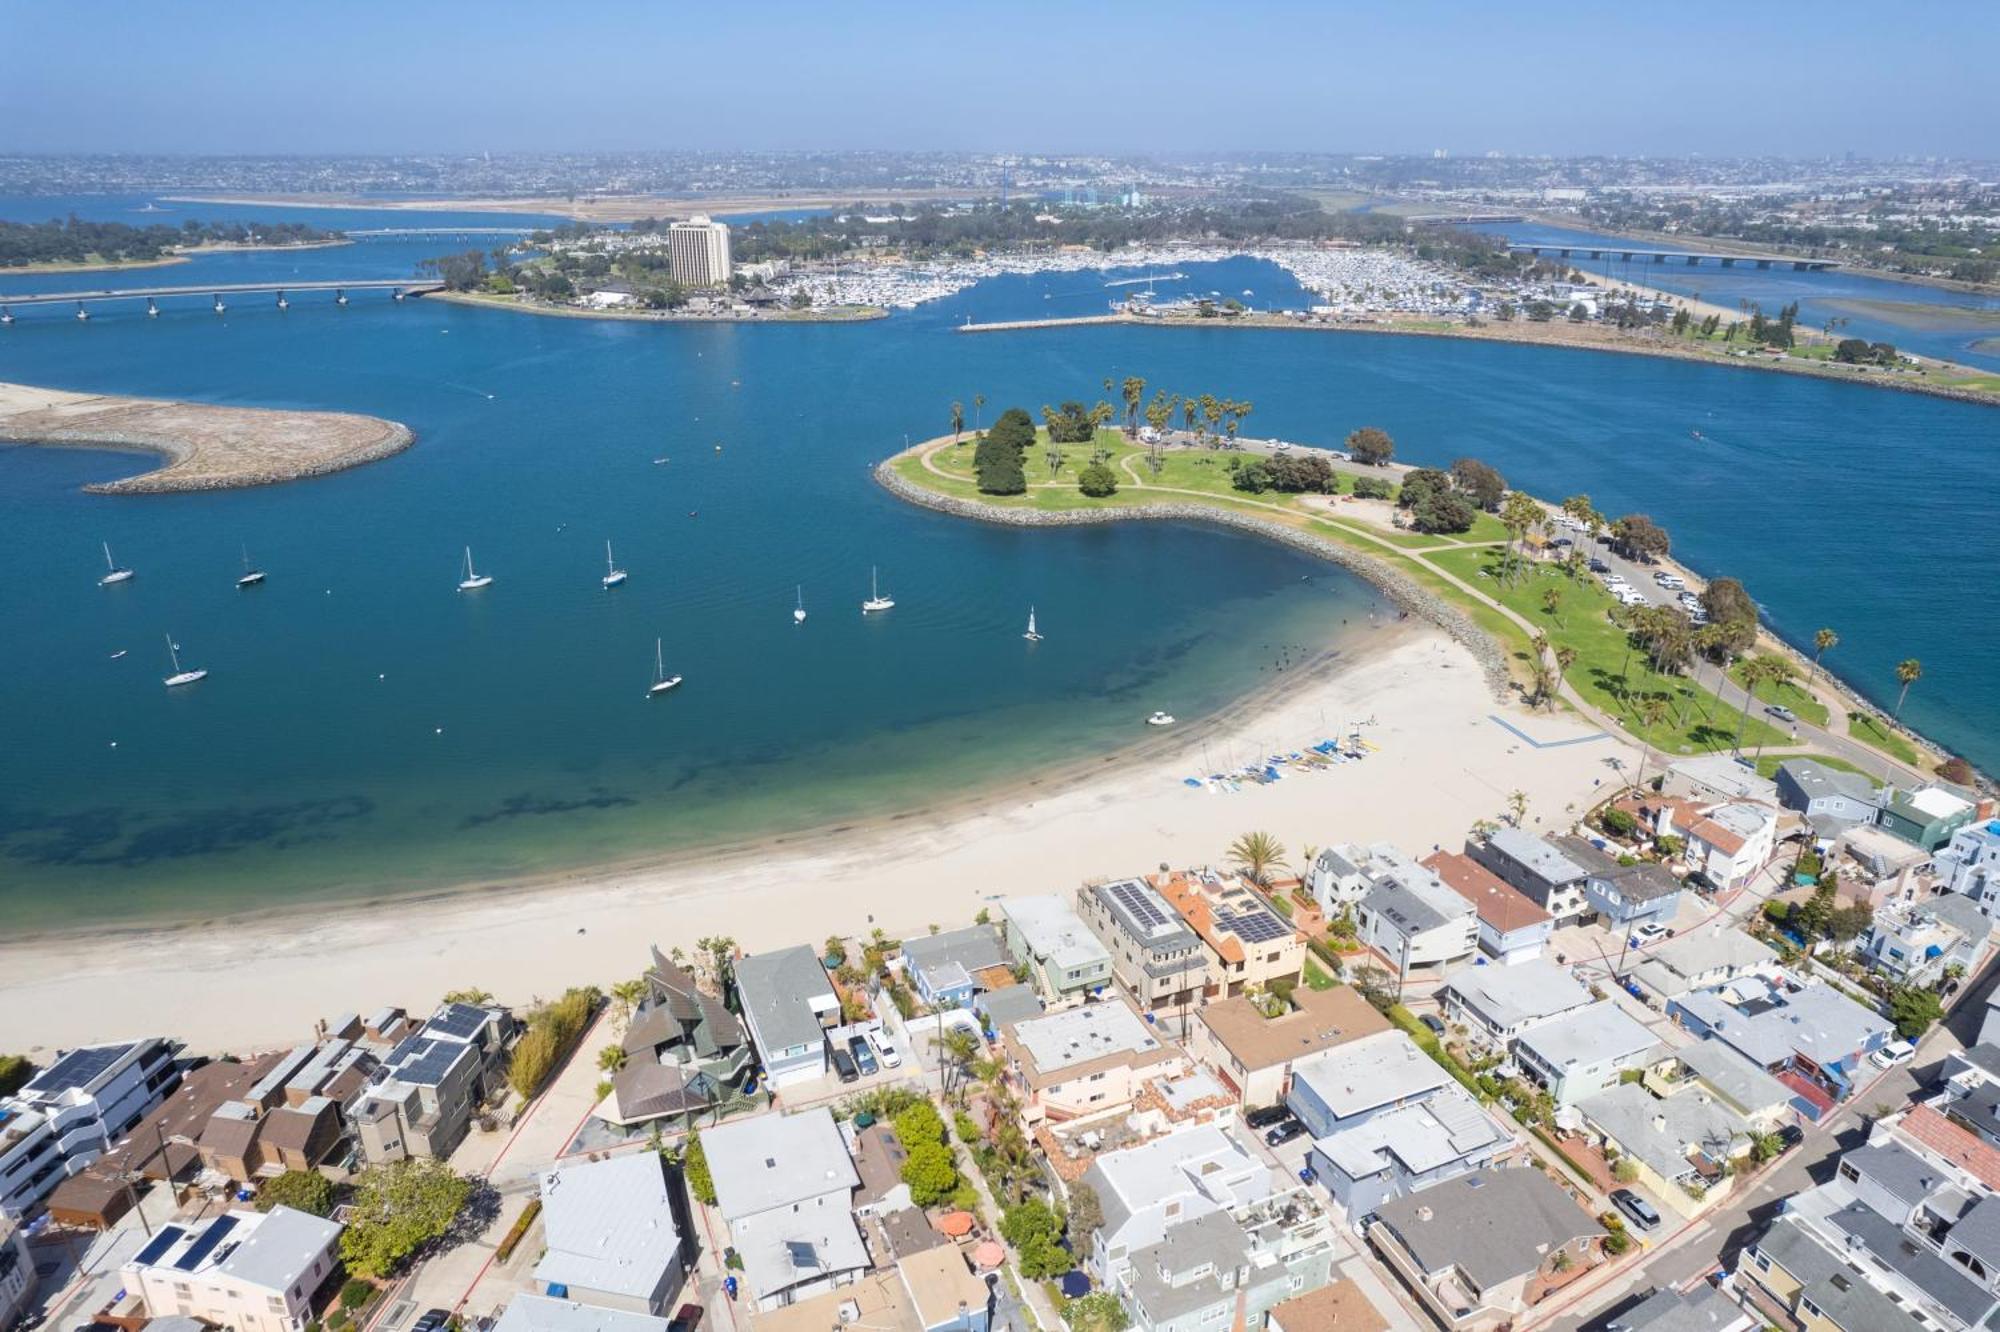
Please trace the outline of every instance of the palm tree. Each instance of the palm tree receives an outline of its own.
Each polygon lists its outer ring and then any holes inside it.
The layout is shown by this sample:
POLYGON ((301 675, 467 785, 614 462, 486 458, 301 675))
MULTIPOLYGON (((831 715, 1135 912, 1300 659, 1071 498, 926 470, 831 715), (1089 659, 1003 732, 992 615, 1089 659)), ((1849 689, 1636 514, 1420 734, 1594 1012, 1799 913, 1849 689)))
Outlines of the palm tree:
POLYGON ((1137 435, 1138 421, 1147 382, 1142 377, 1132 376, 1124 379, 1120 387, 1125 405, 1126 428, 1128 435, 1137 435))
POLYGON ((986 398, 983 393, 976 393, 973 398, 975 410, 975 433, 979 433, 981 429, 981 419, 986 398))
POLYGON ((1745 662, 1741 674, 1741 680, 1744 696, 1735 738, 1732 747, 1740 752, 1740 736, 1747 722, 1748 709, 1758 689, 1766 684, 1775 684, 1784 670, 1790 669, 1775 658, 1767 655, 1751 658, 1745 662))
POLYGON ((1577 650, 1568 646, 1557 646, 1554 652, 1556 667, 1556 682, 1558 689, 1564 681, 1568 670, 1577 660, 1577 650))
POLYGON ((1195 433, 1196 419, 1199 408, 1198 402, 1192 398, 1183 398, 1180 403, 1185 430, 1190 433, 1195 433))
POLYGON ((954 445, 958 442, 964 426, 964 413, 962 401, 952 401, 950 409, 950 414, 954 445))
POLYGON ((1555 619, 1560 628, 1562 622, 1557 617, 1562 598, 1561 589, 1552 585, 1544 589, 1542 597, 1542 603, 1544 611, 1550 618, 1555 619))
POLYGON ((646 980, 642 977, 616 983, 610 988, 615 1009, 621 1021, 628 1021, 638 1005, 646 996, 648 987, 646 980))
POLYGON ((1895 669, 1896 676, 1901 686, 1897 706, 1892 716, 1899 720, 1901 710, 1910 686, 1922 677, 1922 667, 1919 659, 1909 658, 1899 663, 1895 669))
POLYGON ((1510 582, 1516 569, 1515 555, 1517 543, 1523 542, 1528 531, 1545 518, 1541 506, 1524 493, 1516 491, 1509 494, 1501 506, 1500 520, 1508 533, 1506 579, 1510 582))
POLYGON ((1814 635, 1815 653, 1807 683, 1809 689, 1815 677, 1824 652, 1838 645, 1839 636, 1832 628, 1822 627, 1814 635))
POLYGON ((1507 804, 1512 822, 1516 828, 1522 827, 1529 805, 1529 798, 1525 791, 1517 789, 1507 795, 1507 804))
MULTIPOLYGON (((1666 700, 1657 694, 1648 694, 1639 701, 1638 709, 1642 726, 1649 731, 1658 726, 1664 718, 1668 709, 1666 700)), ((1641 758, 1634 783, 1635 789, 1643 784, 1643 775, 1646 762, 1652 751, 1652 745, 1641 739, 1641 758)))
POLYGON ((1260 885, 1267 883, 1270 870, 1285 866, 1286 851, 1281 842, 1268 832, 1254 831, 1239 836, 1226 851, 1230 862, 1238 867, 1251 879, 1260 885))

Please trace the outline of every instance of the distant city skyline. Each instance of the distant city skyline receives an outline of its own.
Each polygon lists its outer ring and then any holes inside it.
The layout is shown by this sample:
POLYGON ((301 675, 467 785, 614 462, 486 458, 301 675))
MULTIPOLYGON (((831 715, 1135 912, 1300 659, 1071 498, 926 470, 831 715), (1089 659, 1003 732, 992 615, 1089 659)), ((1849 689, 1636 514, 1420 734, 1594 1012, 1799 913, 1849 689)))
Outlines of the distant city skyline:
POLYGON ((1996 157, 2000 99, 1985 63, 2000 45, 2000 7, 1919 5, 1892 22, 1854 0, 1753 9, 1715 4, 1590 12, 1416 2, 1387 12, 1293 3, 1248 3, 1222 8, 1170 2, 1100 17, 1040 0, 987 10, 890 3, 856 14, 789 2, 702 10, 697 47, 687 11, 616 1, 553 19, 545 8, 455 1, 414 8, 367 0, 353 5, 252 11, 85 5, 14 8, 0 18, 0 40, 15 56, 0 95, 1 150, 21 152, 354 153, 522 151, 888 149, 1051 152, 1290 151, 1549 155, 1724 154, 1996 157))

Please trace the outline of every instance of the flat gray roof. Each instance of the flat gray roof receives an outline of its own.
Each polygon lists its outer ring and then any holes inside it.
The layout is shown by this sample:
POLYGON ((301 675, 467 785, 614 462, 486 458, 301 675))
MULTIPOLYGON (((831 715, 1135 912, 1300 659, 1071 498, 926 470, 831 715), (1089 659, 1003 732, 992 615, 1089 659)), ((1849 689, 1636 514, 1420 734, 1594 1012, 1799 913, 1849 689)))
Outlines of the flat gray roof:
POLYGON ((821 1107, 792 1114, 769 1113, 729 1120, 704 1132, 701 1139, 723 1216, 731 1220, 845 1189, 858 1188, 860 1181, 844 1139, 828 1108, 821 1107))
POLYGON ((739 1000, 757 1035, 767 1046, 766 1055, 797 1046, 813 1044, 824 1040, 824 1032, 811 1004, 813 997, 832 994, 833 986, 812 948, 801 945, 741 958, 736 962, 734 972, 739 1000))
POLYGON ((1508 966, 1487 965, 1467 967, 1450 977, 1444 987, 1501 1028, 1511 1028, 1523 1022, 1538 1022, 1578 1010, 1591 1003, 1591 994, 1564 969, 1545 959, 1538 958, 1508 966))
POLYGON ((1050 965, 1063 970, 1079 970, 1109 962, 1109 953, 1080 917, 1069 899, 1055 893, 1006 899, 1000 905, 1002 913, 1022 937, 1033 955, 1047 959, 1050 965))
POLYGON ((575 1288, 649 1299, 679 1251, 679 1236, 669 1200, 662 1163, 655 1152, 641 1152, 562 1167, 546 1172, 542 1178, 543 1221, 547 1248, 535 1271, 537 1280, 575 1288))
POLYGON ((1547 1022, 1531 1028, 1519 1037, 1519 1044, 1533 1051, 1547 1065, 1558 1070, 1626 1056, 1640 1056, 1660 1043, 1651 1030, 1625 1012, 1615 1000, 1608 998, 1563 1016, 1563 1020, 1547 1022))
POLYGON ((1535 834, 1509 826, 1504 826, 1489 835, 1489 844, 1549 884, 1564 885, 1587 877, 1587 871, 1546 840, 1535 834))
POLYGON ((1375 1034, 1294 1062, 1293 1082, 1302 1082, 1341 1120, 1385 1104, 1407 1100, 1451 1083, 1451 1077, 1399 1029, 1375 1034))

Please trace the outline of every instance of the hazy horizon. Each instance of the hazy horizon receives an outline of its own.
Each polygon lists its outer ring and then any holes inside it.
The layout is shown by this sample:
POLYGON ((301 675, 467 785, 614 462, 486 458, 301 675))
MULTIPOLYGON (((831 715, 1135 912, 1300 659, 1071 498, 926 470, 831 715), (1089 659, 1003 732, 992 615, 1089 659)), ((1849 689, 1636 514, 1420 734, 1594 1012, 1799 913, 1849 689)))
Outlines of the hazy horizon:
POLYGON ((1810 9, 1695 6, 1640 13, 1506 10, 1456 3, 1407 4, 1388 14, 1291 3, 1248 3, 1219 10, 1172 2, 1106 19, 1039 0, 990 11, 942 11, 897 0, 858 18, 787 2, 754 10, 659 8, 617 0, 550 24, 546 10, 511 4, 356 5, 256 12, 116 6, 90 3, 0 14, 0 40, 16 55, 0 94, 5 153, 242 155, 711 151, 919 151, 1141 154, 1295 152, 1544 156, 1994 157, 2000 102, 1987 62, 2000 44, 2000 7, 1907 6, 1886 26, 1880 8, 1837 0, 1810 9))

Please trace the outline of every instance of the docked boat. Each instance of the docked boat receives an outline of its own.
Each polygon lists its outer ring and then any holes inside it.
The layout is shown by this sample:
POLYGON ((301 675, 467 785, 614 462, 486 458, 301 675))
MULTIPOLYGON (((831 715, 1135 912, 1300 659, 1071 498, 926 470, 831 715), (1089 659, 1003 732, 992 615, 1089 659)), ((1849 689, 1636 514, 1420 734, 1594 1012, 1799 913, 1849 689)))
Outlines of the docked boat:
POLYGON ((668 676, 664 671, 662 639, 656 638, 656 658, 654 679, 647 692, 648 697, 665 693, 682 683, 683 677, 679 675, 668 676))
POLYGON ((862 603, 863 614, 886 611, 894 607, 896 603, 893 598, 884 596, 880 593, 878 571, 875 567, 871 566, 871 596, 862 603))
POLYGON ((172 688, 188 685, 204 679, 208 674, 207 669, 184 669, 178 659, 177 645, 169 633, 166 637, 172 671, 164 680, 165 687, 172 688))
POLYGON ((465 548, 464 574, 457 586, 460 591, 468 591, 481 589, 490 585, 494 579, 489 575, 476 574, 469 546, 465 548))
POLYGON ((104 586, 124 582, 134 577, 134 572, 131 568, 117 566, 107 543, 102 544, 107 566, 107 573, 99 578, 99 585, 104 586))
POLYGON ((795 624, 803 623, 807 619, 807 614, 803 608, 802 585, 799 585, 797 591, 797 600, 792 618, 795 624))
POLYGON ((611 543, 607 538, 606 545, 606 554, 607 572, 601 579, 601 586, 607 590, 623 584, 629 576, 627 571, 616 567, 613 557, 611 543))
POLYGON ((1175 724, 1176 718, 1167 712, 1157 710, 1147 718, 1147 724, 1151 726, 1169 726, 1175 724))
POLYGON ((1038 631, 1034 607, 1031 605, 1027 623, 1027 627, 1023 637, 1027 642, 1041 642, 1043 637, 1038 631))
POLYGON ((266 577, 265 572, 259 568, 253 567, 248 559, 247 546, 243 548, 242 557, 243 573, 236 581, 236 587, 243 588, 254 586, 262 583, 266 577))

